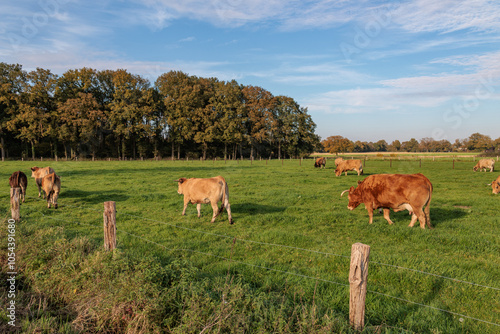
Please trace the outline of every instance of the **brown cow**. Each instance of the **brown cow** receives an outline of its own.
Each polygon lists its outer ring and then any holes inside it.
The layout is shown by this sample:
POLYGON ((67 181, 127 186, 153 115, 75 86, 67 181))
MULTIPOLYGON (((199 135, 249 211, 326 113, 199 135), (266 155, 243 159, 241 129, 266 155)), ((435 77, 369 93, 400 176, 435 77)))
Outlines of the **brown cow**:
POLYGON ((221 175, 216 177, 208 178, 180 178, 174 182, 178 182, 178 193, 184 195, 184 206, 182 215, 185 215, 186 208, 189 203, 197 205, 198 217, 200 217, 201 205, 203 203, 210 203, 213 210, 213 216, 211 222, 213 224, 217 216, 221 213, 225 207, 228 213, 229 224, 233 224, 230 206, 228 199, 228 186, 225 180, 221 175), (218 201, 223 202, 219 210, 218 208, 218 201))
MULTIPOLYGON (((39 193, 38 197, 41 197, 42 193, 41 192, 42 183, 42 179, 47 175, 55 172, 54 171, 51 167, 38 168, 40 167, 31 167, 32 173, 31 177, 35 178, 35 181, 37 185, 39 193)), ((45 199, 45 194, 44 197, 45 199)))
POLYGON ((42 178, 42 188, 46 195, 47 205, 49 209, 53 203, 55 209, 59 208, 58 207, 57 200, 60 192, 61 186, 61 182, 60 177, 54 173, 46 175, 42 178))
POLYGON ((314 167, 318 167, 325 168, 326 164, 326 158, 322 157, 323 158, 317 158, 315 162, 314 167))
POLYGON ((363 169, 361 160, 355 159, 351 159, 353 160, 345 160, 339 161, 339 163, 335 171, 336 176, 340 176, 344 171, 346 176, 347 175, 347 171, 353 170, 357 172, 359 177, 359 175, 363 174, 363 169))
POLYGON ((379 208, 383 208, 384 217, 390 225, 394 223, 390 220, 390 208, 395 212, 404 210, 408 210, 412 217, 409 226, 413 227, 418 218, 421 228, 425 230, 425 225, 432 229, 430 221, 430 205, 433 187, 429 179, 419 172, 418 174, 384 174, 370 175, 362 181, 358 181, 358 188, 351 187, 349 190, 342 192, 341 196, 347 191, 349 200, 348 209, 353 211, 359 204, 364 203, 369 215, 369 223, 372 224, 373 218, 373 210, 379 208), (423 208, 425 205, 425 213, 423 208))
POLYGON ((497 194, 500 193, 500 176, 490 184, 492 187, 492 192, 493 194, 497 194))
POLYGON ((343 161, 345 160, 341 157, 338 158, 336 158, 335 161, 335 165, 337 166, 343 161))
POLYGON ((9 183, 11 188, 17 188, 17 187, 21 188, 21 192, 19 196, 21 201, 22 198, 22 202, 25 202, 25 198, 28 180, 27 182, 27 176, 21 171, 15 171, 9 178, 9 183))
POLYGON ((482 170, 480 171, 485 171, 490 168, 490 172, 493 172, 494 170, 495 161, 492 159, 480 159, 477 164, 473 167, 473 171, 482 170))

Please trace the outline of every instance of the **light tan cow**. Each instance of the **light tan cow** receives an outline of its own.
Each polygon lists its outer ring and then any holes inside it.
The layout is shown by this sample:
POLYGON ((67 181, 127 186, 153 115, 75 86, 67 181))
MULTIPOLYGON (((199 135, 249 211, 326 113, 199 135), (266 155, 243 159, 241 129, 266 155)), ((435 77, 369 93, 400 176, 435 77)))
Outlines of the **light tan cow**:
POLYGON ((340 176, 344 171, 346 176, 347 175, 347 171, 353 170, 357 172, 359 176, 360 175, 363 174, 363 169, 361 160, 357 159, 354 159, 350 160, 344 160, 339 162, 335 171, 336 176, 340 176))
MULTIPOLYGON (((42 183, 42 179, 47 175, 55 172, 54 171, 51 167, 46 167, 42 168, 38 167, 31 167, 32 173, 31 177, 35 178, 36 185, 37 185, 39 193, 38 197, 41 197, 42 193, 41 192, 42 183)), ((45 194, 44 197, 45 199, 45 194)))
POLYGON ((184 196, 184 206, 182 214, 185 215, 186 208, 189 203, 197 205, 198 217, 201 215, 201 204, 204 203, 211 204, 213 211, 213 216, 211 222, 212 224, 220 213, 221 214, 225 206, 228 213, 229 224, 233 224, 230 206, 228 198, 228 186, 225 180, 221 175, 216 177, 208 178, 180 178, 174 182, 178 182, 178 193, 184 196), (223 202, 219 210, 218 206, 218 201, 223 202))
POLYGON ((482 159, 478 161, 478 162, 473 168, 474 171, 481 170, 481 171, 485 171, 490 168, 490 172, 493 172, 494 170, 495 161, 492 159, 482 159))
POLYGON ((500 193, 500 176, 490 184, 492 187, 492 192, 493 194, 497 194, 500 193))
POLYGON ((46 195, 47 205, 49 209, 53 203, 55 209, 59 208, 57 202, 61 187, 61 182, 60 177, 54 173, 46 175, 42 178, 42 188, 46 195))
POLYGON ((338 158, 336 158, 335 161, 335 165, 337 166, 343 161, 345 160, 341 157, 338 158))

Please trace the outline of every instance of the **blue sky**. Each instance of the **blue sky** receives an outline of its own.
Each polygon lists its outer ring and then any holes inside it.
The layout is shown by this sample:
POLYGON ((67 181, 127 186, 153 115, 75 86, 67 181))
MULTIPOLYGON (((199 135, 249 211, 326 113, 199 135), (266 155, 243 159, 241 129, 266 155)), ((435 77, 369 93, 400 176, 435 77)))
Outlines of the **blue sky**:
POLYGON ((69 69, 88 67, 99 69, 125 69, 154 81, 160 75, 171 70, 181 70, 191 75, 237 81, 241 84, 260 86, 274 94, 292 97, 307 109, 317 125, 317 132, 323 139, 332 135, 341 135, 351 140, 372 141, 384 139, 388 142, 431 137, 437 140, 446 139, 452 142, 478 132, 496 139, 500 136, 500 2, 496 0, 339 1, 321 0, 190 0, 102 1, 42 0, 35 1, 17 0, 0 2, 0 62, 21 64, 26 71, 42 66, 60 75, 69 69))

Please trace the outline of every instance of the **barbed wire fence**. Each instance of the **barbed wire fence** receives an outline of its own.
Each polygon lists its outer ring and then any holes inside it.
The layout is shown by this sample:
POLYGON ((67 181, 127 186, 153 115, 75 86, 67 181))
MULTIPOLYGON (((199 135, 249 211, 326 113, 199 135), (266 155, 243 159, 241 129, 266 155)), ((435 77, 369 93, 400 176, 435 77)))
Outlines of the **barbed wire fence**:
MULTIPOLYGON (((130 236, 169 251, 176 252, 188 252, 232 262, 245 266, 297 277, 314 281, 337 285, 343 287, 350 287, 349 283, 340 282, 318 277, 311 276, 294 272, 251 263, 207 252, 186 248, 171 248, 165 245, 128 231, 121 228, 116 228, 117 232, 130 236)), ((252 240, 240 238, 230 235, 216 233, 199 230, 166 222, 159 220, 122 212, 118 212, 118 216, 130 217, 139 220, 147 221, 168 226, 175 229, 181 229, 194 233, 208 235, 220 238, 230 239, 234 242, 249 243, 273 247, 277 247, 322 255, 349 259, 351 256, 286 245, 252 240)), ((397 265, 374 261, 370 261, 370 264, 430 276, 457 283, 496 291, 500 291, 499 287, 490 286, 429 272, 422 270, 397 265)), ((494 326, 500 328, 500 324, 494 322, 447 310, 411 300, 372 290, 367 290, 368 293, 399 301, 459 317, 463 320, 464 318, 494 326)), ((40 214, 42 218, 62 222, 66 224, 73 224, 102 229, 102 224, 90 224, 85 222, 56 217, 31 209, 31 211, 40 214)), ((92 207, 88 207, 71 205, 62 205, 61 208, 66 207, 81 210, 89 210, 102 214, 104 211, 92 207)), ((38 198, 26 196, 27 198, 38 199, 38 198)))

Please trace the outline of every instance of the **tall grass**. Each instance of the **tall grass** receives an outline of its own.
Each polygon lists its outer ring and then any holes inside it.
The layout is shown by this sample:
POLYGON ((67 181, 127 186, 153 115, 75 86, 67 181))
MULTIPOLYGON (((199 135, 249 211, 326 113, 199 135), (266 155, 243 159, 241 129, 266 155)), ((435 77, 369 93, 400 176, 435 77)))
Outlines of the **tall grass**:
MULTIPOLYGON (((21 205, 22 223, 18 226, 25 240, 37 249, 22 255, 26 284, 47 293, 48 309, 66 309, 66 320, 57 323, 76 331, 91 328, 98 331, 161 332, 275 332, 279 333, 348 332, 348 279, 350 248, 353 243, 362 242, 371 246, 365 332, 496 333, 500 328, 500 229, 498 211, 500 198, 492 194, 487 184, 497 177, 498 173, 473 173, 473 158, 462 158, 453 163, 450 159, 418 160, 366 160, 365 175, 334 176, 333 161, 327 161, 327 170, 315 169, 311 160, 259 161, 235 161, 49 162, 63 180, 58 210, 46 209, 43 201, 38 199, 33 180, 29 179, 27 203, 21 205), (395 225, 389 226, 382 215, 375 215, 373 224, 369 225, 366 210, 361 206, 352 212, 347 210, 347 199, 339 194, 368 175, 379 173, 412 173, 423 172, 435 186, 431 206, 431 220, 434 230, 407 227, 410 221, 407 212, 390 213, 395 225), (211 206, 202 206, 202 218, 197 218, 195 206, 189 206, 186 216, 181 216, 182 199, 173 180, 182 177, 208 177, 222 174, 229 184, 230 200, 235 225, 229 225, 225 213, 210 225, 211 206), (113 256, 102 251, 102 203, 109 200, 117 202, 118 251, 113 256), (89 282, 96 282, 95 290, 83 289, 89 282), (86 300, 87 309, 75 300, 86 300)), ((30 162, 6 162, 0 166, 0 175, 5 181, 14 170, 29 171, 30 162)), ((23 325, 27 329, 42 326, 40 318, 24 316, 23 325)), ((8 212, 8 182, 3 187, 2 213, 8 212)))

